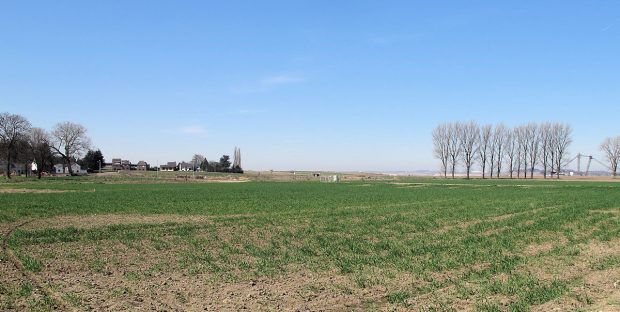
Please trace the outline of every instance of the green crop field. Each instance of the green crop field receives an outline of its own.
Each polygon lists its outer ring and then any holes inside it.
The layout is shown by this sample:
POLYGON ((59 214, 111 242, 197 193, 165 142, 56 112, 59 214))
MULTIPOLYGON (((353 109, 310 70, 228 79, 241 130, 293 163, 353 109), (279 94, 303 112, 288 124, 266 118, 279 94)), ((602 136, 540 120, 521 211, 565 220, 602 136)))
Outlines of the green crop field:
POLYGON ((389 181, 331 183, 303 182, 185 183, 153 183, 146 181, 102 181, 95 178, 71 178, 0 183, 0 226, 6 243, 0 256, 0 310, 144 310, 328 310, 551 311, 620 310, 620 184, 612 182, 577 182, 561 181, 398 179, 389 181))

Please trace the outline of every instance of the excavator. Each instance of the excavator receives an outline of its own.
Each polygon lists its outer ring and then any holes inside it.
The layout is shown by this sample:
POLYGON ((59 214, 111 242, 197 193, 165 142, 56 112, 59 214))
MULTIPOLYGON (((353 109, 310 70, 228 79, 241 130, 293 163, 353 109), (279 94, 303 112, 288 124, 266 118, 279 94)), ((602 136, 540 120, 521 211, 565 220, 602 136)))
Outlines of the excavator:
POLYGON ((567 164, 571 163, 576 160, 577 160, 577 170, 576 174, 582 175, 584 176, 588 176, 591 164, 593 160, 611 172, 611 169, 607 165, 595 158, 591 155, 587 155, 579 153, 574 157, 574 158, 570 160, 567 164), (581 159, 583 158, 587 158, 587 163, 585 172, 581 172, 581 159))

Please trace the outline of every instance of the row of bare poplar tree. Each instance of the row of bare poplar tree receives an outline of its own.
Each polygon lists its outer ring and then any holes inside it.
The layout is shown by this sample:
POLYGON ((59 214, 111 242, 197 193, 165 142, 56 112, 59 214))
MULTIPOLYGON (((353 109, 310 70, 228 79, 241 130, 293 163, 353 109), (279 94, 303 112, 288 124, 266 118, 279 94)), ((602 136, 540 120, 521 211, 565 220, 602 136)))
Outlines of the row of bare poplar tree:
POLYGON ((495 175, 498 179, 504 171, 511 178, 529 178, 533 178, 535 166, 541 165, 544 178, 555 175, 558 177, 566 161, 569 146, 572 141, 570 125, 563 123, 529 123, 512 128, 506 126, 502 124, 493 125, 489 124, 480 126, 476 121, 464 122, 457 122, 440 123, 433 131, 432 138, 434 146, 433 153, 441 162, 444 177, 448 177, 448 171, 454 179, 456 168, 461 165, 465 168, 468 180, 474 165, 479 164, 481 168, 483 178, 495 175))

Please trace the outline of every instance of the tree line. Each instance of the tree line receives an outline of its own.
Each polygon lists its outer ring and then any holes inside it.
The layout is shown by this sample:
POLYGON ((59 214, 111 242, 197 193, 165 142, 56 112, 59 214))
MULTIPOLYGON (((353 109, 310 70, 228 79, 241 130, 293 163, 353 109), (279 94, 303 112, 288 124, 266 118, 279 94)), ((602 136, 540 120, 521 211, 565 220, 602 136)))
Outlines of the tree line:
POLYGON ((92 146, 85 127, 79 124, 71 122, 62 122, 55 125, 49 132, 41 128, 33 127, 27 119, 19 115, 5 112, 0 114, 0 159, 6 161, 6 176, 11 179, 11 166, 15 163, 23 163, 26 167, 31 160, 37 160, 38 173, 39 179, 43 171, 52 170, 56 159, 61 158, 69 169, 69 173, 73 174, 72 165, 92 146))
POLYGON ((204 155, 200 154, 195 154, 192 158, 192 163, 197 165, 202 171, 211 172, 241 173, 245 173, 241 167, 240 164, 235 164, 231 163, 229 155, 222 155, 218 161, 208 161, 204 155))
MULTIPOLYGON (((556 122, 528 123, 512 128, 507 127, 501 123, 496 125, 489 124, 481 126, 474 121, 468 122, 449 122, 438 125, 432 132, 433 148, 433 155, 441 161, 443 176, 447 177, 449 171, 453 179, 457 167, 461 165, 465 168, 468 179, 473 165, 478 164, 482 171, 482 177, 499 178, 501 173, 505 172, 510 178, 522 178, 533 177, 536 166, 541 166, 543 177, 546 178, 554 175, 558 178, 567 161, 569 146, 572 142, 572 130, 569 124, 556 122)), ((599 147, 603 153, 609 169, 613 176, 617 176, 617 171, 620 160, 620 136, 606 138, 599 147)))
POLYGON ((572 141, 572 130, 569 124, 559 122, 529 123, 512 128, 508 127, 501 123, 496 125, 489 124, 481 125, 474 121, 441 123, 432 131, 433 155, 440 160, 444 177, 448 177, 449 172, 453 179, 457 167, 462 165, 465 169, 468 180, 473 167, 478 164, 482 171, 482 177, 497 178, 504 172, 511 178, 533 178, 535 166, 541 165, 544 178, 555 175, 558 179, 567 159, 568 153, 568 148, 572 141))
MULTIPOLYGON (((5 161, 5 174, 10 180, 12 171, 12 164, 22 164, 26 169, 34 160, 37 165, 37 174, 40 179, 43 172, 50 172, 54 170, 54 165, 61 162, 68 168, 70 175, 74 174, 73 165, 77 163, 83 168, 90 170, 95 170, 105 166, 105 161, 101 150, 91 150, 91 141, 87 134, 87 129, 82 125, 71 122, 62 122, 57 124, 49 131, 33 126, 26 118, 20 115, 5 112, 0 114, 0 160, 5 161)), ((199 154, 193 155, 192 162, 203 171, 214 172, 222 172, 243 173, 240 163, 240 152, 236 147, 235 152, 235 163, 231 163, 229 155, 223 155, 219 161, 207 161, 205 156, 199 154)))

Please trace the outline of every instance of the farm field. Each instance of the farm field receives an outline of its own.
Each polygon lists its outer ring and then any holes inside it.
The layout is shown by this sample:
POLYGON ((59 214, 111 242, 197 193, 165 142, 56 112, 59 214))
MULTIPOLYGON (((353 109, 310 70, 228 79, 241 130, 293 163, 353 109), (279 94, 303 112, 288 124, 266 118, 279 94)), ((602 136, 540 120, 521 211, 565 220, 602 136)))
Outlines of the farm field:
POLYGON ((0 257, 0 310, 130 310, 187 311, 258 310, 277 311, 281 310, 512 311, 620 311, 620 183, 591 181, 457 180, 403 178, 386 181, 348 181, 341 183, 250 181, 239 183, 156 182, 82 177, 0 183, 0 229, 3 235, 3 248, 0 257))

